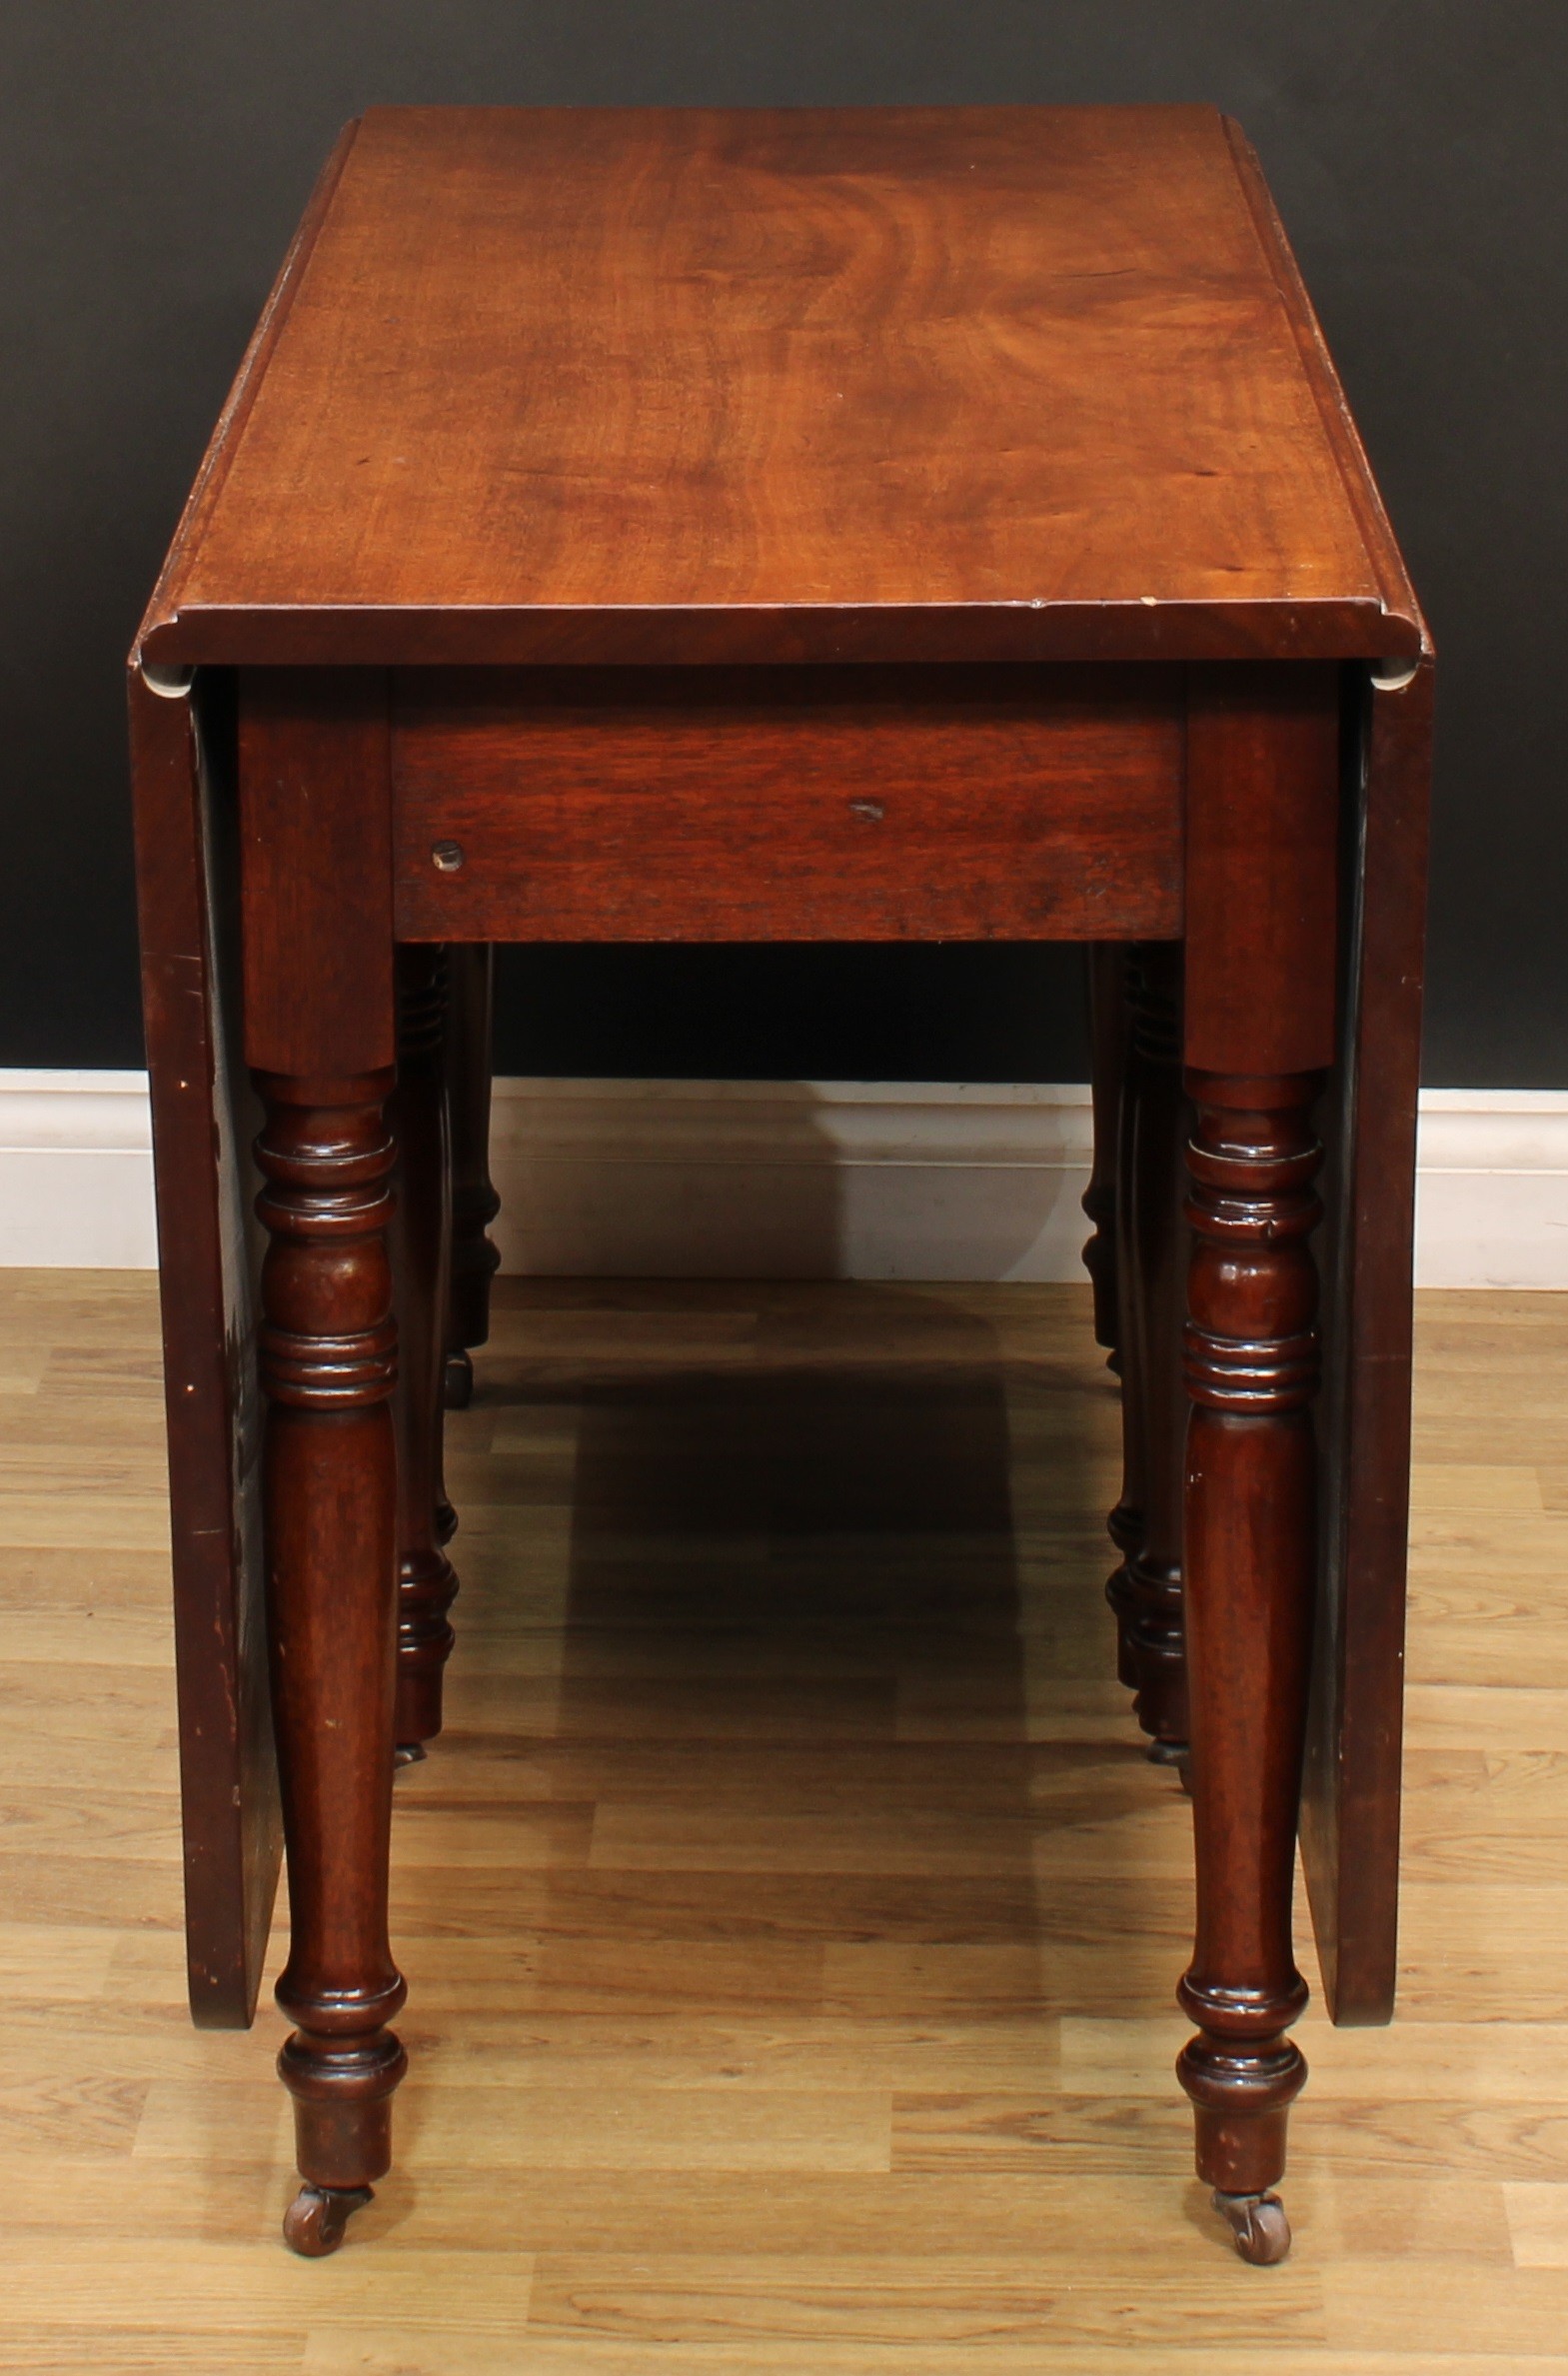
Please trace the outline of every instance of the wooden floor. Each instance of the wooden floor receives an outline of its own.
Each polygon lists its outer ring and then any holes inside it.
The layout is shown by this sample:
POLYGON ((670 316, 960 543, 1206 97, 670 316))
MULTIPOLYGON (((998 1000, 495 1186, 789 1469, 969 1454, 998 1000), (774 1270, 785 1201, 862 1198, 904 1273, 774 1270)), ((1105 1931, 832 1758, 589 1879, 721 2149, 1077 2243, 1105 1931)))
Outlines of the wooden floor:
POLYGON ((447 1738, 398 1784, 393 1934, 411 1982, 396 2169, 336 2260, 301 2263, 278 2240, 291 2163, 270 2003, 250 2035, 197 2035, 185 2016, 154 1282, 139 1274, 0 1273, 0 2113, 7 2228, 0 2254, 0 2365, 7 2369, 468 2376, 790 2370, 817 2376, 985 2376, 985 2371, 1377 2376, 1568 2370, 1568 1297, 1443 1293, 1422 1302, 1402 2011, 1392 2031, 1334 2033, 1314 2007, 1300 2027, 1313 2075, 1292 2122, 1293 2259, 1259 2272, 1233 2258, 1190 2175, 1189 2116, 1170 2075, 1189 1913, 1187 1809, 1170 1775, 1146 1764, 1111 1668, 1101 1515, 1115 1488, 1115 1410, 1077 1288, 506 1284, 477 1402, 451 1429, 463 1591, 447 1738))

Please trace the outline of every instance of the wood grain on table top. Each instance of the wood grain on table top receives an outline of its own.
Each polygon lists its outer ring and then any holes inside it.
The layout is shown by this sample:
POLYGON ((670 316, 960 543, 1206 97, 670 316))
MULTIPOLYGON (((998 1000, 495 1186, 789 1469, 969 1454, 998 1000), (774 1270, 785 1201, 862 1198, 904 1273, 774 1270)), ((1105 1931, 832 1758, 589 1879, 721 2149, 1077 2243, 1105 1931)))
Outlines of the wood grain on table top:
POLYGON ((347 129, 329 164, 229 405, 143 629, 143 656, 165 662, 443 662, 1333 657, 1415 652, 1424 632, 1353 428, 1250 151, 1228 120, 1206 107, 816 110, 377 109, 347 129))

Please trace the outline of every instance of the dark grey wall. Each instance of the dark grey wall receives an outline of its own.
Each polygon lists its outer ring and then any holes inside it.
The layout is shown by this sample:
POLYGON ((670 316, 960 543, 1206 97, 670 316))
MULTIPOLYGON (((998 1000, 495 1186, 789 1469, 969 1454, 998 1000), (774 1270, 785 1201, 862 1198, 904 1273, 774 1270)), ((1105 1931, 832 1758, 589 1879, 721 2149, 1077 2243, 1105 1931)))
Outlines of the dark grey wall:
MULTIPOLYGON (((1258 146, 1320 308, 1440 643, 1442 698, 1428 1079, 1457 1085, 1568 1086, 1568 971, 1561 944, 1568 836, 1563 437, 1568 13, 1561 0, 10 0, 0 23, 0 756, 4 835, 0 1064, 113 1065, 140 1061, 118 666, 213 417, 320 160, 342 119, 377 101, 787 103, 1215 99, 1238 115, 1258 146)), ((1059 951, 518 952, 509 962, 500 1061, 511 1070, 831 1077, 1081 1078, 1081 1028, 1072 966, 1059 951)))

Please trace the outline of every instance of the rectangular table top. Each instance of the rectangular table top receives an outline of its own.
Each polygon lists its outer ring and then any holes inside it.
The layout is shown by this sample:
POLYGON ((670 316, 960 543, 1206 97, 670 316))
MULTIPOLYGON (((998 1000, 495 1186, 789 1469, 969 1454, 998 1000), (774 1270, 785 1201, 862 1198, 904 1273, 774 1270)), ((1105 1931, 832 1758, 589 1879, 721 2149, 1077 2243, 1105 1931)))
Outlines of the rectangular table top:
POLYGON ((347 128, 323 177, 218 430, 142 630, 141 657, 165 664, 1303 658, 1413 655, 1424 642, 1419 614, 1339 388, 1251 152, 1230 121, 1206 107, 813 110, 377 109, 347 128))

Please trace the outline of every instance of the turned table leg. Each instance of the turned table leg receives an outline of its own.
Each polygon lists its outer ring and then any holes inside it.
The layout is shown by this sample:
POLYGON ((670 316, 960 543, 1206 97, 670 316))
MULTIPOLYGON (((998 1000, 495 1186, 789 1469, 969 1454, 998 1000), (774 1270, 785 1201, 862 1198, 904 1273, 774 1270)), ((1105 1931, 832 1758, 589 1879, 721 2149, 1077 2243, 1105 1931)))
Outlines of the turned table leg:
POLYGON ((296 2027, 279 2056, 280 2074, 294 2099, 301 2191, 284 2224, 289 2243, 310 2255, 334 2249, 346 2219, 390 2166, 390 2099, 406 2068, 403 2047, 387 2025, 406 1994, 389 1946, 387 1889, 393 1748, 396 1452, 392 1419, 396 1342, 387 1242, 394 1145, 383 1118, 391 1073, 320 1083, 256 1073, 267 1121, 255 1153, 266 1184, 257 1205, 271 1238, 263 1266, 259 1364, 267 1408, 263 1456, 272 1688, 288 1857, 292 1948, 276 1996, 296 2027))
POLYGON ((1195 2112, 1196 2165, 1246 2260, 1281 2260, 1291 2235, 1274 2187, 1284 2171, 1288 2109, 1307 2075, 1300 2050, 1286 2034, 1308 1995, 1293 1958, 1291 1904, 1311 1651, 1318 1477, 1311 1407, 1320 1375, 1317 1272, 1310 1239, 1322 1210, 1314 1188, 1322 1158, 1312 1114, 1333 1054, 1337 987, 1338 675, 1330 667, 1256 666, 1192 671, 1189 695, 1184 1079, 1196 1112, 1188 1153, 1191 1246, 1183 1365, 1188 1398, 1183 1578, 1197 1897, 1194 1952, 1177 1997, 1197 2027, 1176 2065, 1195 2112))
MULTIPOLYGON (((1102 1207, 1115 1228, 1116 1337, 1122 1392, 1123 1484, 1106 1526, 1121 1557, 1105 1588, 1117 1621, 1119 1680, 1134 1693, 1134 1709, 1156 1761, 1182 1760, 1188 1737, 1181 1603, 1182 1456, 1186 1406, 1180 1381, 1180 1328, 1185 1306, 1185 1222, 1182 1216, 1185 1104, 1181 1084, 1181 948, 1152 942, 1124 950, 1114 980, 1122 1021, 1116 1056, 1120 1078, 1113 1193, 1102 1207)), ((1103 1016, 1096 1009, 1095 1059, 1099 1062, 1103 1016)))
POLYGON ((1181 1083, 1181 950, 1178 944, 1144 944, 1136 950, 1130 973, 1131 1021, 1124 1092, 1128 1118, 1126 1168, 1122 1191, 1128 1203, 1129 1287, 1126 1328, 1135 1351, 1123 1389, 1140 1400, 1141 1525, 1123 1566, 1128 1656, 1135 1712, 1157 1761, 1184 1758, 1188 1735, 1182 1599, 1183 1459, 1187 1417, 1181 1367, 1181 1332, 1186 1303, 1185 1150, 1187 1111, 1181 1083))
POLYGON ((1092 1229, 1081 1255, 1092 1285, 1095 1341, 1107 1351, 1111 1369, 1119 1368, 1118 1266, 1116 1257, 1117 1146, 1127 1033, 1125 979, 1128 951, 1121 943, 1092 944, 1085 953, 1091 1050, 1092 1160, 1091 1181, 1080 1202, 1092 1229))
POLYGON ((450 1124, 452 1198, 452 1251, 449 1307, 446 1328, 445 1397, 448 1407, 466 1407, 474 1389, 471 1349, 488 1341, 490 1285, 501 1256, 487 1233, 501 1206, 488 1170, 492 1091, 493 947, 484 945, 454 945, 449 952, 449 986, 445 1054, 450 1124))
POLYGON ((1304 2008, 1307 1991, 1293 1961, 1291 1903, 1312 1620, 1316 1482, 1310 1402, 1318 1384, 1317 1276, 1307 1239, 1321 1212, 1312 1187, 1322 1156, 1309 1120, 1316 1076, 1242 1082, 1193 1072, 1188 1082, 1199 1113, 1191 1148, 1193 1247, 1185 1374, 1193 1406, 1187 1444, 1188 1600, 1195 1752, 1193 1777, 1198 1907, 1194 1954, 1178 1998, 1200 2030, 1181 2053, 1178 2074, 1196 2110, 1198 2174, 1212 2186, 1248 2259, 1282 2258, 1289 2232, 1269 2192, 1284 2171, 1286 2112, 1305 2079, 1304 2057, 1284 2032, 1304 2008))
POLYGON ((397 1149, 387 1108, 396 1084, 396 1009, 391 908, 390 765, 386 684, 376 672, 323 669, 243 671, 238 694, 245 1054, 266 1115, 255 1153, 264 1186, 256 1205, 269 1237, 262 1268, 257 1355, 265 1406, 262 1476, 270 1661, 291 1913, 291 1948, 276 1997, 294 2026, 278 2065, 294 2104, 301 2191, 285 2219, 285 2237, 300 2252, 329 2253, 390 2162, 391 2098, 405 2070, 404 2049, 389 2026, 406 1993, 389 1945, 388 1908, 398 1624, 397 1339, 389 1238, 397 1149))
POLYGON ((1113 1346, 1111 1361, 1121 1386, 1122 1479, 1118 1499, 1106 1518, 1107 1529, 1118 1556, 1104 1591, 1117 1624, 1117 1679, 1129 1690, 1137 1691, 1133 1627, 1135 1608, 1129 1565, 1143 1538, 1146 1482, 1146 1404, 1142 1388, 1140 1336, 1136 1313, 1137 1263, 1132 1233, 1133 1199, 1130 1191, 1134 1143, 1134 1108, 1127 1081, 1132 982, 1138 952, 1130 947, 1116 950, 1117 964, 1096 964, 1093 973, 1093 1030, 1095 1171, 1101 1178, 1097 1231, 1108 1231, 1108 1240, 1094 1268, 1096 1340, 1113 1346), (1109 1151, 1110 1187, 1104 1187, 1102 1148, 1109 1151), (1101 1310, 1100 1281, 1108 1291, 1109 1309, 1101 1310))
POLYGON ((449 1278, 450 1208, 447 1112, 443 1060, 447 981, 447 953, 436 945, 408 945, 397 951, 398 1085, 393 1107, 399 1153, 392 1240, 399 1332, 399 1378, 395 1405, 398 1431, 399 1570, 398 1686, 395 1727, 399 1762, 410 1762, 441 1729, 444 1669, 455 1639, 448 1615, 459 1581, 442 1545, 452 1529, 442 1479, 443 1387, 449 1278))

